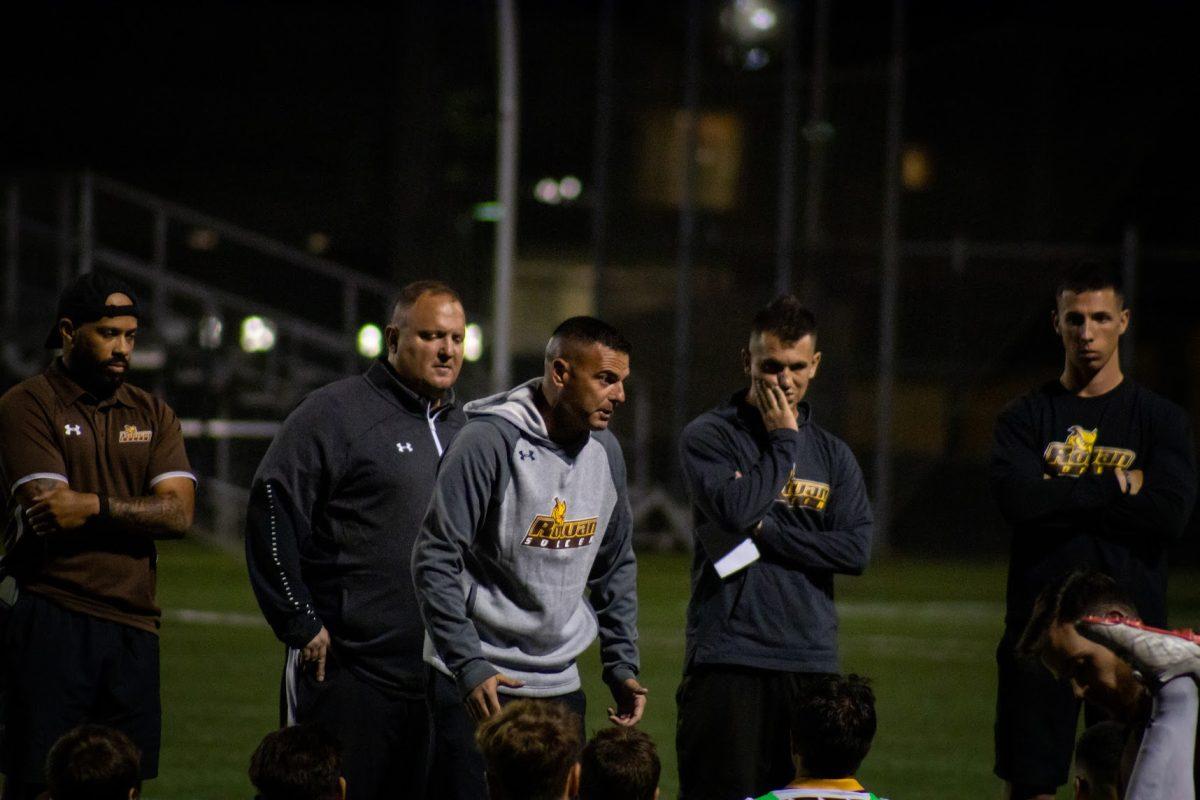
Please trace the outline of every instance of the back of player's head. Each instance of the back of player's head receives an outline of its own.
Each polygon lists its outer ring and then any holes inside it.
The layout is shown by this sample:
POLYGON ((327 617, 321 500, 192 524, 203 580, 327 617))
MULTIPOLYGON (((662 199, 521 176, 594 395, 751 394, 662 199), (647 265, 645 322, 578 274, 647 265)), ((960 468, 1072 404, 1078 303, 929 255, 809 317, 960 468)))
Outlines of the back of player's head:
POLYGON ((582 755, 579 800, 654 800, 658 787, 661 765, 654 743, 648 735, 636 728, 611 727, 600 730, 584 747, 582 755))
POLYGON ((484 757, 489 788, 493 797, 505 800, 560 800, 564 795, 579 755, 580 745, 579 718, 560 703, 547 701, 517 700, 507 704, 502 710, 482 723, 476 731, 476 741, 484 757))
POLYGON ((597 343, 607 348, 630 356, 632 347, 629 341, 613 326, 599 319, 588 316, 577 316, 569 318, 558 325, 552 334, 545 351, 545 357, 548 362, 563 355, 566 348, 571 345, 588 345, 597 343))
POLYGON ((408 312, 417 301, 426 294, 441 295, 446 295, 461 305, 461 299, 457 292, 446 283, 436 280, 418 280, 405 285, 394 298, 392 305, 390 321, 392 324, 403 325, 408 312))
POLYGON ((141 790, 139 750, 124 733, 104 726, 87 724, 74 728, 55 742, 47 756, 46 773, 50 796, 56 800, 128 800, 141 790))
POLYGON ((752 334, 771 333, 784 343, 797 341, 808 335, 817 336, 817 325, 815 316, 812 311, 805 307, 795 295, 789 293, 778 296, 754 316, 752 324, 752 334))
POLYGON ((302 724, 270 732, 262 741, 251 757, 249 777, 257 792, 257 800, 338 800, 342 795, 342 764, 339 744, 332 734, 318 725, 302 724))
POLYGON ((1029 621, 1017 645, 1017 652, 1024 657, 1039 658, 1046 646, 1051 627, 1063 624, 1072 624, 1083 616, 1116 613, 1131 617, 1137 617, 1137 610, 1125 591, 1111 577, 1095 571, 1075 570, 1046 585, 1037 598, 1029 621))
POLYGON ((1120 796, 1120 768, 1128 732, 1126 726, 1110 719, 1089 727, 1081 734, 1076 745, 1073 770, 1077 797, 1093 800, 1114 800, 1120 796))
POLYGON ((866 678, 852 674, 847 676, 821 675, 806 678, 792 697, 791 726, 792 753, 798 758, 806 777, 828 779, 846 778, 854 775, 870 749, 877 725, 874 694, 866 678))
POLYGON ((1104 262, 1091 260, 1082 260, 1072 263, 1061 270, 1056 284, 1054 297, 1056 301, 1066 292, 1079 293, 1112 289, 1124 306, 1124 294, 1120 272, 1112 265, 1104 262))

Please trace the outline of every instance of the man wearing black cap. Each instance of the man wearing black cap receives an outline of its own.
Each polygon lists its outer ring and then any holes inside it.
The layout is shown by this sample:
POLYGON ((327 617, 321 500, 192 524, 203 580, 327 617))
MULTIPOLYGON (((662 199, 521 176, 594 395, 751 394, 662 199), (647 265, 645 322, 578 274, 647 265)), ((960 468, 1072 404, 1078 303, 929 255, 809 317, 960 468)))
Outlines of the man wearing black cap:
POLYGON ((0 397, 0 478, 9 491, 0 586, 0 669, 6 694, 1 765, 7 777, 3 800, 33 798, 46 788, 43 766, 53 741, 82 721, 109 725, 127 734, 142 751, 142 777, 156 776, 160 733, 158 635, 161 613, 155 602, 156 556, 154 539, 181 537, 192 522, 195 486, 177 418, 165 402, 124 383, 141 313, 133 289, 114 277, 92 272, 80 276, 63 294, 46 345, 63 351, 42 374, 22 382, 0 397))

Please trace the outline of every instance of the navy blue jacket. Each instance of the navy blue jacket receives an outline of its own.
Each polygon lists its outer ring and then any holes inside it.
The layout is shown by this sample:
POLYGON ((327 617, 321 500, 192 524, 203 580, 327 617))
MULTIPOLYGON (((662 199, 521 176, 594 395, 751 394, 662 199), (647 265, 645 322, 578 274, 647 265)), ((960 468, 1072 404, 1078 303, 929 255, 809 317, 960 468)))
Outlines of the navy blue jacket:
POLYGON ((331 637, 333 657, 342 666, 387 691, 406 697, 423 697, 426 669, 422 659, 424 632, 409 571, 413 545, 430 498, 440 455, 465 420, 451 401, 432 411, 429 402, 402 385, 389 365, 379 360, 364 375, 343 379, 313 392, 288 416, 253 478, 246 530, 247 559, 251 582, 263 613, 279 639, 290 647, 303 648, 325 625, 331 637))
POLYGON ((814 423, 808 403, 800 403, 799 430, 766 431, 759 411, 745 402, 744 390, 727 403, 701 415, 685 428, 681 441, 683 472, 693 504, 695 547, 687 622, 686 670, 697 664, 720 664, 799 672, 837 672, 837 616, 832 595, 834 574, 861 574, 868 563, 872 531, 872 516, 860 468, 846 444, 814 423), (754 562, 722 580, 713 565, 751 536, 761 556, 754 562))

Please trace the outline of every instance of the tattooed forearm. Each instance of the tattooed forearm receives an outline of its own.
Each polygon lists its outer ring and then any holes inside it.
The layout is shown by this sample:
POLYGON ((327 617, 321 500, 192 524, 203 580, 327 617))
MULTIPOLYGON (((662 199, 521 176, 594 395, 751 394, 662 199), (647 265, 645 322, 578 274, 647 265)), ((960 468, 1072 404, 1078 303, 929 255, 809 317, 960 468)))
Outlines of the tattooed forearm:
POLYGON ((107 516, 114 522, 126 528, 144 533, 157 539, 178 538, 184 535, 191 523, 191 515, 188 505, 182 497, 175 495, 155 495, 130 498, 107 497, 107 516))

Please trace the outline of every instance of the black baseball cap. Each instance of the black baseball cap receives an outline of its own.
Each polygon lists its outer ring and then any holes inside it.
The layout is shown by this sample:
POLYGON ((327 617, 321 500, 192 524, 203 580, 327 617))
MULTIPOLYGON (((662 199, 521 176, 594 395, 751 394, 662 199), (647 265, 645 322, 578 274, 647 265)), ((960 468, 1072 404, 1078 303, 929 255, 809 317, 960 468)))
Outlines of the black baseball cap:
POLYGON ((78 325, 107 317, 126 316, 141 317, 136 293, 124 280, 106 273, 94 271, 79 275, 60 295, 55 318, 44 345, 48 349, 59 349, 62 345, 59 322, 65 318, 78 325), (106 305, 107 298, 114 293, 124 294, 130 298, 131 305, 106 305))

